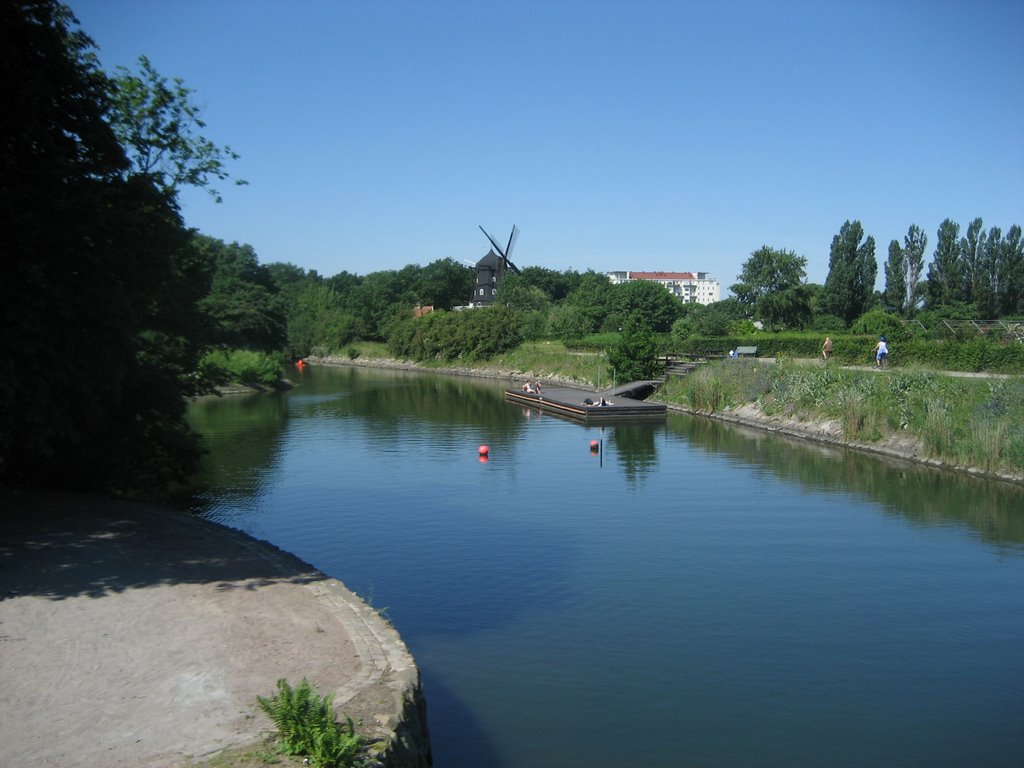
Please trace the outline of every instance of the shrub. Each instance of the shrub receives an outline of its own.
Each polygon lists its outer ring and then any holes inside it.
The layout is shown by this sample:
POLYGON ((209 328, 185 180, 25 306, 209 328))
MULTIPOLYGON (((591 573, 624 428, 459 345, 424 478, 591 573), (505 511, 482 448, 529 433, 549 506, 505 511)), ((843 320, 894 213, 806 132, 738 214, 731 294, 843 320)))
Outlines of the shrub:
POLYGON ((854 322, 851 328, 851 333, 877 337, 885 335, 890 342, 900 342, 910 338, 911 334, 902 320, 899 316, 881 309, 876 308, 864 314, 854 322))
POLYGON ((279 380, 283 359, 280 354, 242 350, 218 349, 206 354, 200 364, 203 375, 218 384, 229 383, 238 383, 250 386, 272 386, 279 380))
POLYGON ((270 698, 257 697, 259 705, 278 728, 280 750, 289 755, 309 756, 310 764, 323 768, 347 768, 354 764, 355 759, 362 747, 362 740, 355 732, 351 717, 343 724, 337 722, 333 707, 333 693, 321 698, 305 677, 297 687, 292 688, 283 677, 277 681, 278 693, 270 698))

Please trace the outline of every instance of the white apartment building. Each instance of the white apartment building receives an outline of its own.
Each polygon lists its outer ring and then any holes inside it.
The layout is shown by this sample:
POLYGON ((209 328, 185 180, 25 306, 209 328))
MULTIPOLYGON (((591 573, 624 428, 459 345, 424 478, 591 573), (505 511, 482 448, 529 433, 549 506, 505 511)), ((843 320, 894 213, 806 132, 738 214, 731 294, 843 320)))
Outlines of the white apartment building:
POLYGON ((645 280, 662 284, 684 303, 699 303, 705 305, 720 301, 720 286, 718 281, 708 276, 707 272, 658 272, 614 271, 607 273, 611 283, 616 285, 636 280, 645 280))

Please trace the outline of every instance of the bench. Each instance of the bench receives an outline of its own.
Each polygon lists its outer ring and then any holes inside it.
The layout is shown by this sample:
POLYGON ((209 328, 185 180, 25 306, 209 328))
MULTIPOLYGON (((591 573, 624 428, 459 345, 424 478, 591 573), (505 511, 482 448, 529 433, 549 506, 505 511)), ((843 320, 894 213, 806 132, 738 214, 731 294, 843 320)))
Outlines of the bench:
POLYGON ((737 357, 741 357, 746 356, 756 357, 757 353, 757 346, 739 346, 735 349, 737 357))

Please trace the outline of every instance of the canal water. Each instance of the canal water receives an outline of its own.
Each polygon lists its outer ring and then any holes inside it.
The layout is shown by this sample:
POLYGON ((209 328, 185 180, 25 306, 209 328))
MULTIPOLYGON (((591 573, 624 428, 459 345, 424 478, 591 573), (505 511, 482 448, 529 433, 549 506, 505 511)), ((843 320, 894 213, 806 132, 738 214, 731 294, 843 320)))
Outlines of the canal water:
POLYGON ((299 386, 289 393, 198 402, 189 416, 210 447, 205 469, 182 502, 203 516, 268 540, 342 581, 392 620, 422 668, 436 766, 496 768, 663 766, 1019 766, 1024 764, 1024 490, 671 414, 665 424, 587 427, 504 403, 501 383, 390 371, 314 367, 288 374, 299 386))

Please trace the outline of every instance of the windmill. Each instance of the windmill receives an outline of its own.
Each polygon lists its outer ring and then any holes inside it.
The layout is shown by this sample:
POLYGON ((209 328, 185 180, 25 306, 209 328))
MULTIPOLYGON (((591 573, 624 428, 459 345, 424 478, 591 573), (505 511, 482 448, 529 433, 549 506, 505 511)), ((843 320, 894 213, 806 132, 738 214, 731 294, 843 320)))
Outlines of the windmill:
POLYGON ((520 270, 510 259, 511 252, 518 237, 519 231, 514 224, 507 244, 503 250, 495 239, 480 226, 481 230, 488 239, 493 247, 476 263, 476 280, 473 297, 470 301, 470 306, 489 306, 496 300, 498 288, 502 278, 506 271, 510 269, 519 275, 520 270))

